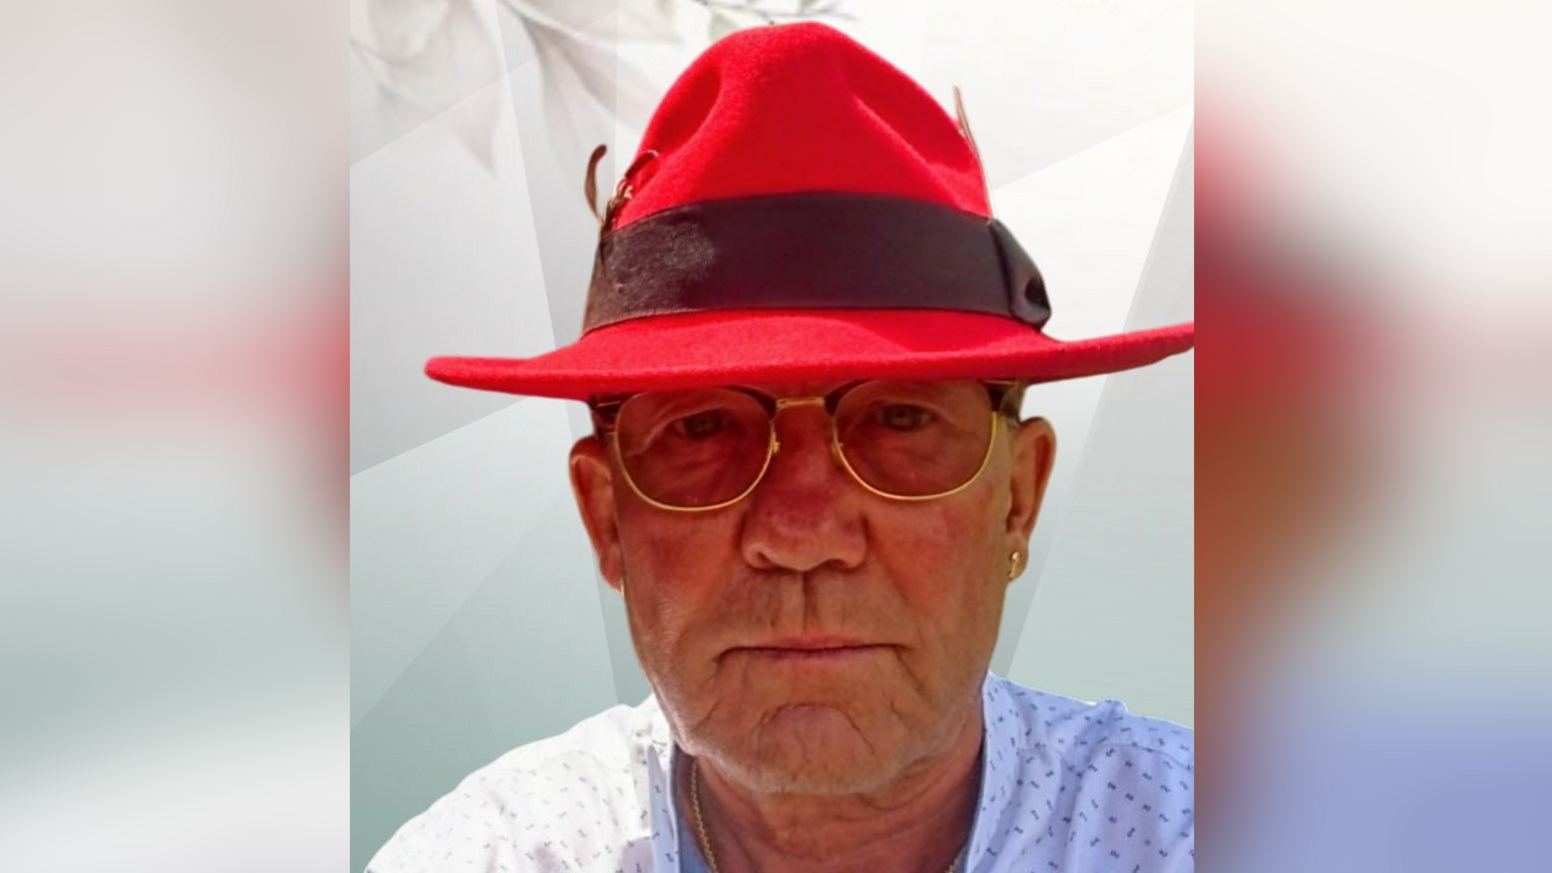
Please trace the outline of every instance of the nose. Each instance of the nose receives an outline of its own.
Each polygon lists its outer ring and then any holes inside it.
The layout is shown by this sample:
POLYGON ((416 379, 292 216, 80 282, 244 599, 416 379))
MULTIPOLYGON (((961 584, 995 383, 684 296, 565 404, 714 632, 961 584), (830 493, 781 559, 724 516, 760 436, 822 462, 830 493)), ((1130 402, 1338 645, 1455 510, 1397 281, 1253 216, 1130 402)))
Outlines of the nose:
POLYGON ((829 435, 829 419, 822 405, 799 402, 781 405, 776 413, 777 449, 763 479, 750 496, 741 534, 741 548, 746 561, 756 568, 805 573, 827 565, 838 570, 860 566, 866 554, 866 534, 861 507, 862 490, 852 483, 834 455, 829 435))

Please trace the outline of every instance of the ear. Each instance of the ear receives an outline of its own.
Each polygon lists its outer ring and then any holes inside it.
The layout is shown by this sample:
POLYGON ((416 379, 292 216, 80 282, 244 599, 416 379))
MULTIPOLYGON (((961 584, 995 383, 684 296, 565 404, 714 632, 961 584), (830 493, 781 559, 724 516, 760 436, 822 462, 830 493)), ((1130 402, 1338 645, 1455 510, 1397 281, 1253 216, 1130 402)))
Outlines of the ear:
POLYGON ((607 449, 595 435, 578 440, 571 449, 569 460, 570 481, 582 520, 598 560, 601 575, 611 587, 621 590, 624 569, 614 497, 614 474, 607 449))
POLYGON ((1037 417, 1024 421, 1012 435, 1012 468, 1010 478, 1010 501, 1004 536, 1007 553, 1017 551, 1020 556, 1017 569, 1020 574, 1028 562, 1030 540, 1042 504, 1053 467, 1056 447, 1053 428, 1046 419, 1037 417))

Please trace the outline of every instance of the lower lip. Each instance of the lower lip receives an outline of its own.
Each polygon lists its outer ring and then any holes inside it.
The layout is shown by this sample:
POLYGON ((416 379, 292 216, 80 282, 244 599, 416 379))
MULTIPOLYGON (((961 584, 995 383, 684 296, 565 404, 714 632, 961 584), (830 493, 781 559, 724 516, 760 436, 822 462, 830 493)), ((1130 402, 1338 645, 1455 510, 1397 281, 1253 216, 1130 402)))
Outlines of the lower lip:
POLYGON ((766 658, 783 661, 812 662, 848 661, 888 648, 881 645, 863 645, 815 649, 751 647, 735 650, 766 658))

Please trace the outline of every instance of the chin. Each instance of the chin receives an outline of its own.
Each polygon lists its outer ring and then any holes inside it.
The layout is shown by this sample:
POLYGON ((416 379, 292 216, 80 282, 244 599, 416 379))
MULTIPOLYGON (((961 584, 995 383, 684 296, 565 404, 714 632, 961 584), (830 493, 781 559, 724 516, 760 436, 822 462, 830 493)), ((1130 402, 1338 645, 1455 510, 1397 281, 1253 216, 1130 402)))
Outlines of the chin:
POLYGON ((708 744, 705 753, 721 771, 747 787, 767 793, 826 795, 868 793, 888 785, 902 770, 907 758, 899 729, 889 730, 857 719, 838 708, 817 704, 782 706, 750 728, 735 732, 726 743, 708 744))

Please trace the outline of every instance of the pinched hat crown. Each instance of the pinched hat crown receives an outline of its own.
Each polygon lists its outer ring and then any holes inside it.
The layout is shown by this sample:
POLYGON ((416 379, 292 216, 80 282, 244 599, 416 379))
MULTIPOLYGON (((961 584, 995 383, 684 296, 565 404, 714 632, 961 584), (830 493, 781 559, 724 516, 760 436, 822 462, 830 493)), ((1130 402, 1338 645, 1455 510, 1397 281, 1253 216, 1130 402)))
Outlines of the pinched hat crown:
POLYGON ((933 203, 985 218, 991 217, 984 177, 974 149, 954 121, 931 95, 890 63, 835 29, 815 22, 753 28, 733 34, 710 47, 672 84, 646 129, 636 159, 655 151, 629 182, 635 193, 618 214, 619 227, 670 207, 710 200, 821 191, 894 196, 933 203))

